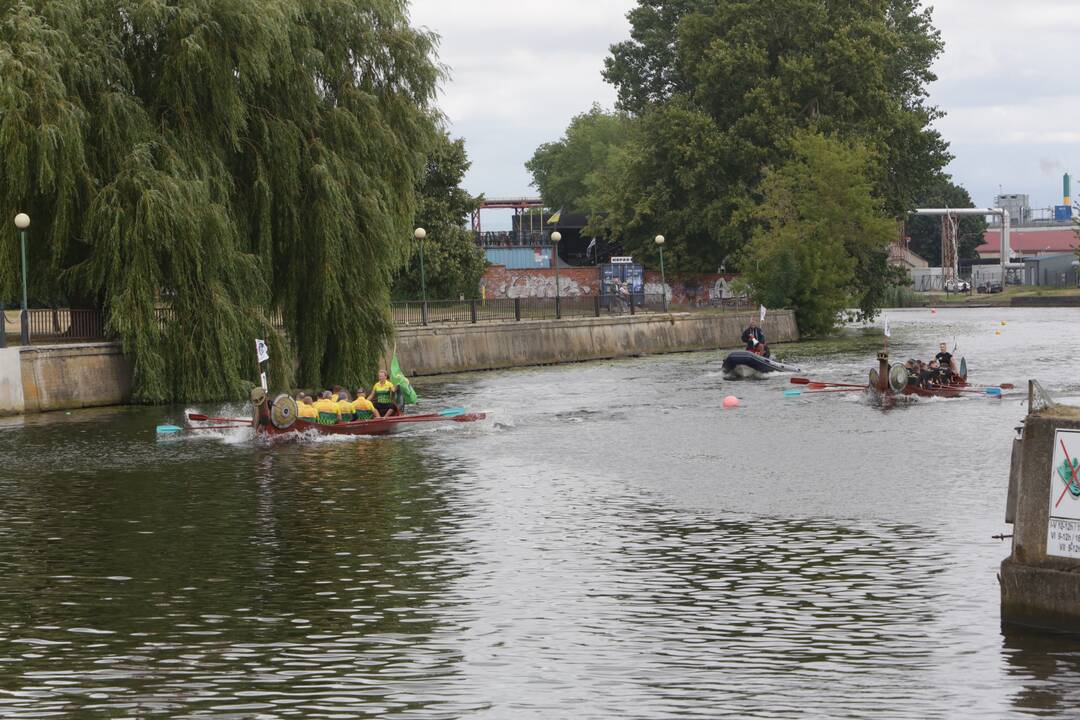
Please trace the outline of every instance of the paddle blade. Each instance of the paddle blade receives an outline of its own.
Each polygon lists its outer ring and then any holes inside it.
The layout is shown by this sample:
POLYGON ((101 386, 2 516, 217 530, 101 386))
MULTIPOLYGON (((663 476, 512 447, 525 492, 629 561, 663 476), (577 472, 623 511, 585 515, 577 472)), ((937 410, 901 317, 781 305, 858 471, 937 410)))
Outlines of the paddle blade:
POLYGON ((455 408, 450 408, 439 412, 438 415, 444 417, 453 417, 463 415, 466 413, 466 409, 462 407, 455 408))
POLYGON ((784 390, 784 397, 799 397, 802 395, 802 391, 798 390, 784 390))
POLYGON ((189 413, 187 418, 191 421, 207 421, 211 418, 204 414, 193 413, 189 413))
POLYGON ((812 381, 808 378, 798 377, 790 378, 790 383, 798 385, 809 385, 812 381))
POLYGON ((174 425, 158 425, 156 428, 156 433, 160 435, 167 435, 176 434, 182 432, 182 428, 174 425))
POLYGON ((1015 385, 1010 383, 1004 383, 999 386, 1000 389, 1005 390, 1010 390, 1015 389, 1015 385))

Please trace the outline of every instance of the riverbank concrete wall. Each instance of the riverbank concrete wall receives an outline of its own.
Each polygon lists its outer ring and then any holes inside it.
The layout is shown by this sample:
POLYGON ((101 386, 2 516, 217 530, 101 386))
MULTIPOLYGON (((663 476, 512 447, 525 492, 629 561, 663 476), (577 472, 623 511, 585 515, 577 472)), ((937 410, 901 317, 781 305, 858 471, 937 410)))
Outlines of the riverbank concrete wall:
MULTIPOLYGON (((425 375, 606 359, 650 354, 734 347, 739 344, 739 336, 754 313, 701 312, 489 323, 398 330, 397 351, 402 368, 408 375, 425 375)), ((117 342, 0 348, 0 416, 130 403, 132 387, 132 364, 117 342)), ((771 311, 763 325, 770 342, 789 342, 799 338, 791 311, 771 311)))
MULTIPOLYGON (((703 312, 651 314, 628 316, 492 323, 403 329, 397 333, 397 354, 404 373, 415 376, 628 357, 641 355, 716 349, 740 345, 740 336, 750 319, 758 317, 755 311, 746 313, 703 312)), ((792 311, 769 311, 763 328, 771 343, 796 341, 799 336, 792 311)))
POLYGON ((0 351, 0 414, 18 414, 130 403, 132 384, 132 365, 117 343, 84 343, 78 344, 6 348, 0 351))
POLYGON ((1002 618, 1005 623, 1058 632, 1080 633, 1080 479, 1080 407, 1053 405, 1027 417, 1022 430, 1022 440, 1015 443, 1006 520, 1014 523, 1012 554, 1001 563, 1000 574, 1002 618))

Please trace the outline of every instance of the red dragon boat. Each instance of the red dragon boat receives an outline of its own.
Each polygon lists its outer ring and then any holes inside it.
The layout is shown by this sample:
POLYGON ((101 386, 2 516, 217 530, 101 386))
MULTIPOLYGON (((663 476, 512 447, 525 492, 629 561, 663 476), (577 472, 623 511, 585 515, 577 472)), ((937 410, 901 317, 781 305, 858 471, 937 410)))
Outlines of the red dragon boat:
MULTIPOLYGON (((809 394, 832 392, 849 392, 866 391, 875 399, 886 402, 891 402, 903 397, 931 397, 954 398, 966 393, 974 393, 1000 398, 1002 390, 1013 389, 1013 385, 1007 383, 994 386, 971 385, 968 381, 968 373, 966 359, 961 359, 959 371, 949 383, 941 384, 919 385, 908 383, 908 370, 901 364, 890 364, 888 351, 878 353, 878 367, 870 370, 867 385, 818 381, 798 377, 790 379, 792 384, 809 386, 809 394)), ((792 395, 798 395, 803 393, 792 390, 792 395)))
MULTIPOLYGON (((287 394, 281 394, 271 400, 261 388, 255 388, 251 395, 253 414, 251 418, 221 418, 192 413, 187 418, 194 423, 211 423, 207 425, 190 425, 190 430, 219 430, 251 426, 257 434, 267 437, 298 436, 305 433, 333 436, 373 436, 393 434, 416 425, 447 422, 462 423, 473 422, 485 419, 487 414, 480 412, 469 413, 463 408, 452 408, 433 413, 413 415, 403 415, 333 424, 324 424, 303 420, 298 417, 296 401, 287 394)), ((160 426, 165 428, 172 428, 176 426, 160 426)))

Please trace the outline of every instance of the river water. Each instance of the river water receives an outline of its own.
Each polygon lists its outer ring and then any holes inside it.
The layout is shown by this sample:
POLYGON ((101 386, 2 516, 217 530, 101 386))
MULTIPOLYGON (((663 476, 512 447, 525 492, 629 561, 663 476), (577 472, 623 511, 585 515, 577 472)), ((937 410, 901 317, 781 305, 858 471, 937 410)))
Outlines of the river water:
MULTIPOLYGON (((996 568, 1010 550, 992 535, 1010 530, 1003 520, 1011 437, 1026 411, 1026 395, 930 400, 885 410, 849 393, 784 398, 785 380, 728 382, 720 374, 721 353, 700 353, 418 380, 418 389, 430 407, 457 405, 494 410, 491 420, 386 438, 265 445, 238 433, 191 440, 156 442, 153 426, 182 419, 185 408, 135 408, 53 413, 0 426, 0 717, 100 717, 677 718, 936 718, 1075 717, 1080 703, 1080 641, 1005 631, 1000 628, 996 568), (728 393, 743 400, 736 410, 720 409, 728 393)), ((1080 310, 964 310, 891 312, 894 357, 930 356, 941 338, 968 358, 973 382, 1024 382, 1034 376, 1059 398, 1080 399, 1080 310)), ((813 377, 862 382, 881 340, 853 331, 840 341, 776 348, 813 377)), ((202 407, 202 412, 243 412, 243 408, 202 407)))

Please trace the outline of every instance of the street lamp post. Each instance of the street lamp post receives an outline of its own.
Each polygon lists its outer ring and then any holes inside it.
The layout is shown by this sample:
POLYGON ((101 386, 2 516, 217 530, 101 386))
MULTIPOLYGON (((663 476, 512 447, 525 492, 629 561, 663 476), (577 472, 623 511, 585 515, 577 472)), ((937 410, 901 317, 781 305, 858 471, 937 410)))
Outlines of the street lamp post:
POLYGON ((421 276, 422 301, 421 312, 422 325, 427 325, 427 311, 426 282, 424 264, 424 241, 426 237, 426 229, 419 227, 414 230, 414 237, 419 243, 420 272, 421 276))
POLYGON ((562 238, 561 233, 555 230, 550 236, 553 247, 553 259, 555 271, 555 280, 556 288, 555 303, 556 319, 561 319, 559 278, 559 267, 558 244, 562 238))
POLYGON ((21 344, 25 346, 29 344, 27 288, 27 257, 26 253, 27 231, 30 224, 30 217, 24 213, 18 213, 14 220, 16 227, 20 233, 22 269, 22 307, 20 319, 21 323, 21 344))
POLYGON ((661 288, 663 300, 663 308, 666 313, 667 308, 666 287, 666 282, 663 257, 663 246, 665 242, 665 239, 663 235, 657 235, 655 238, 655 242, 659 249, 660 259, 660 265, 662 280, 662 284, 661 288))

